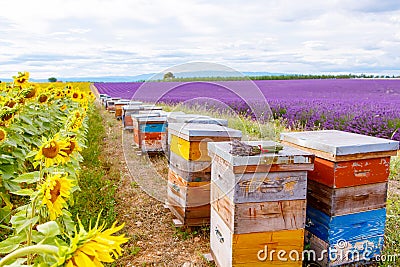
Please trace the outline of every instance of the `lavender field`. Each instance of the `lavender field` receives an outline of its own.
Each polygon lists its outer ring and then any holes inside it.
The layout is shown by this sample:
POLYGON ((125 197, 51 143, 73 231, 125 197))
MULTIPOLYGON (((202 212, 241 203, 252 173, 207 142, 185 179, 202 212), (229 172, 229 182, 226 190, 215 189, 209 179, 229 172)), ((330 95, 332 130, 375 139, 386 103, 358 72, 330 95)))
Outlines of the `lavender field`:
POLYGON ((256 102, 260 100, 260 95, 253 92, 256 84, 261 93, 267 100, 273 114, 274 118, 282 120, 288 127, 299 128, 310 130, 315 129, 335 129, 364 134, 373 136, 400 140, 400 80, 392 79, 326 79, 324 80, 267 80, 250 82, 246 81, 191 82, 164 82, 136 83, 94 83, 100 93, 105 93, 109 95, 129 99, 134 99, 156 103, 160 102, 176 104, 180 102, 199 98, 203 101, 208 98, 218 100, 228 105, 238 112, 250 115, 249 108, 246 102, 252 101, 256 102))

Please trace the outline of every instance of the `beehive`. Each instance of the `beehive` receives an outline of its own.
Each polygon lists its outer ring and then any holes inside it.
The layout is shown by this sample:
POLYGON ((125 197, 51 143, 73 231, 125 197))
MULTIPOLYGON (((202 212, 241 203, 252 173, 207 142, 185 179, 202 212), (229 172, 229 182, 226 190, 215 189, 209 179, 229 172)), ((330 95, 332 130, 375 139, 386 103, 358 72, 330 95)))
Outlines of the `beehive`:
POLYGON ((210 197, 211 159, 208 155, 207 143, 211 141, 225 141, 242 138, 240 131, 217 125, 212 124, 208 125, 204 124, 171 123, 168 126, 171 139, 169 171, 167 204, 175 216, 184 224, 188 226, 195 226, 208 224, 210 219, 210 197))
MULTIPOLYGON (((325 247, 333 249, 340 239, 345 240, 352 249, 360 249, 364 246, 373 246, 373 252, 366 260, 380 254, 385 226, 387 185, 390 163, 390 156, 396 155, 399 144, 397 141, 332 130, 321 131, 289 133, 282 133, 281 140, 287 144, 314 153, 316 157, 314 170, 309 173, 309 179, 307 197, 307 218, 309 222, 306 228, 312 237, 310 241, 311 248, 325 247)), ((324 259, 325 266, 336 266, 340 264, 358 262, 356 258, 347 257, 334 260, 324 259)), ((350 248, 343 248, 342 252, 346 252, 350 248)))
POLYGON ((113 97, 112 98, 108 98, 105 103, 105 106, 106 110, 110 111, 111 112, 115 112, 115 102, 119 101, 120 99, 121 98, 113 97))
POLYGON ((123 112, 122 107, 129 104, 130 100, 120 99, 122 100, 120 100, 116 102, 115 103, 115 118, 120 119, 122 119, 122 114, 123 112))
POLYGON ((166 117, 160 115, 156 113, 150 114, 141 114, 131 115, 133 122, 134 143, 144 152, 161 152, 163 148, 162 144, 165 138, 166 122, 166 117))
MULTIPOLYGON (((267 258, 265 263, 256 254, 267 246, 268 250, 281 249, 288 251, 295 250, 301 254, 303 248, 306 213, 306 193, 307 171, 313 169, 313 154, 286 146, 278 153, 266 153, 253 156, 235 156, 230 153, 231 147, 229 142, 208 143, 209 154, 212 158, 211 189, 211 251, 218 266, 302 266, 301 257, 293 261, 281 262, 275 257, 267 258)), ((252 141, 245 143, 256 146, 276 146, 273 141, 252 141)))

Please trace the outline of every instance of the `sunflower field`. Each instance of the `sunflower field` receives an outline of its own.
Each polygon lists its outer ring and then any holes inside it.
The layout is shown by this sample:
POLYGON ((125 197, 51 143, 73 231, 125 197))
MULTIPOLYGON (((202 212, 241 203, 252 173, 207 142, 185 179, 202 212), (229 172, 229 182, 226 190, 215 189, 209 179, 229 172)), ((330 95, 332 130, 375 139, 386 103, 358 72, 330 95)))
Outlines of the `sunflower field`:
POLYGON ((58 83, 38 84, 29 82, 29 72, 20 72, 11 83, 0 83, 0 266, 103 266, 102 262, 113 262, 121 253, 121 245, 129 240, 123 235, 113 235, 124 227, 115 223, 109 228, 99 222, 100 214, 95 225, 86 230, 77 217, 77 224, 68 209, 74 204, 74 192, 79 190, 78 179, 82 160, 81 151, 85 147, 88 124, 87 111, 93 107, 94 97, 90 91, 88 84, 72 84, 58 83))

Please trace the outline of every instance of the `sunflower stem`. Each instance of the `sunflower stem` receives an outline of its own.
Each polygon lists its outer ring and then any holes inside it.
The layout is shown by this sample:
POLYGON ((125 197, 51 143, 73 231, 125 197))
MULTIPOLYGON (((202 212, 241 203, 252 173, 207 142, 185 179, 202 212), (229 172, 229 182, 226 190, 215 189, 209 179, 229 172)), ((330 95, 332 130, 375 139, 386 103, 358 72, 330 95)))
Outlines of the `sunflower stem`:
MULTIPOLYGON (((57 255, 59 251, 58 247, 50 245, 47 245, 39 244, 37 245, 29 246, 20 248, 9 254, 0 260, 0 267, 5 265, 5 264, 11 260, 12 260, 28 255, 28 261, 29 259, 29 255, 33 254, 34 253, 41 253, 48 254, 57 255)), ((30 265, 30 263, 27 264, 30 265)))
MULTIPOLYGON (((34 224, 30 223, 28 234, 27 241, 27 245, 30 246, 31 246, 32 242, 32 237, 33 225, 34 224)), ((36 203, 37 197, 35 197, 32 202, 31 218, 29 219, 32 219, 35 215, 36 203)), ((32 259, 31 254, 28 253, 28 265, 30 265, 32 259)))

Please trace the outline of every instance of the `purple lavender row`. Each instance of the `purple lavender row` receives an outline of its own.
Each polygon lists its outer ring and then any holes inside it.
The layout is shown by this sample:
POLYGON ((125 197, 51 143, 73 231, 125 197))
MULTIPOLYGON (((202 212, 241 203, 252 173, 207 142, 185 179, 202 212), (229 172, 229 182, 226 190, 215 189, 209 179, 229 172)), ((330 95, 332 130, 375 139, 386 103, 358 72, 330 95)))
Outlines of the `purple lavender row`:
MULTIPOLYGON (((337 79, 329 80, 280 80, 254 81, 255 85, 261 90, 271 108, 274 118, 279 119, 289 127, 308 130, 319 129, 335 129, 391 139, 400 140, 400 80, 337 79)), ((137 83, 94 83, 99 92, 128 99, 134 98, 138 100, 152 102, 179 103, 185 101, 202 97, 199 101, 211 103, 215 100, 221 101, 239 113, 250 116, 254 115, 246 101, 260 101, 250 95, 240 97, 227 88, 232 88, 244 92, 253 83, 248 81, 225 81, 221 82, 165 82, 137 83)), ((260 110, 264 107, 260 105, 260 110)))

